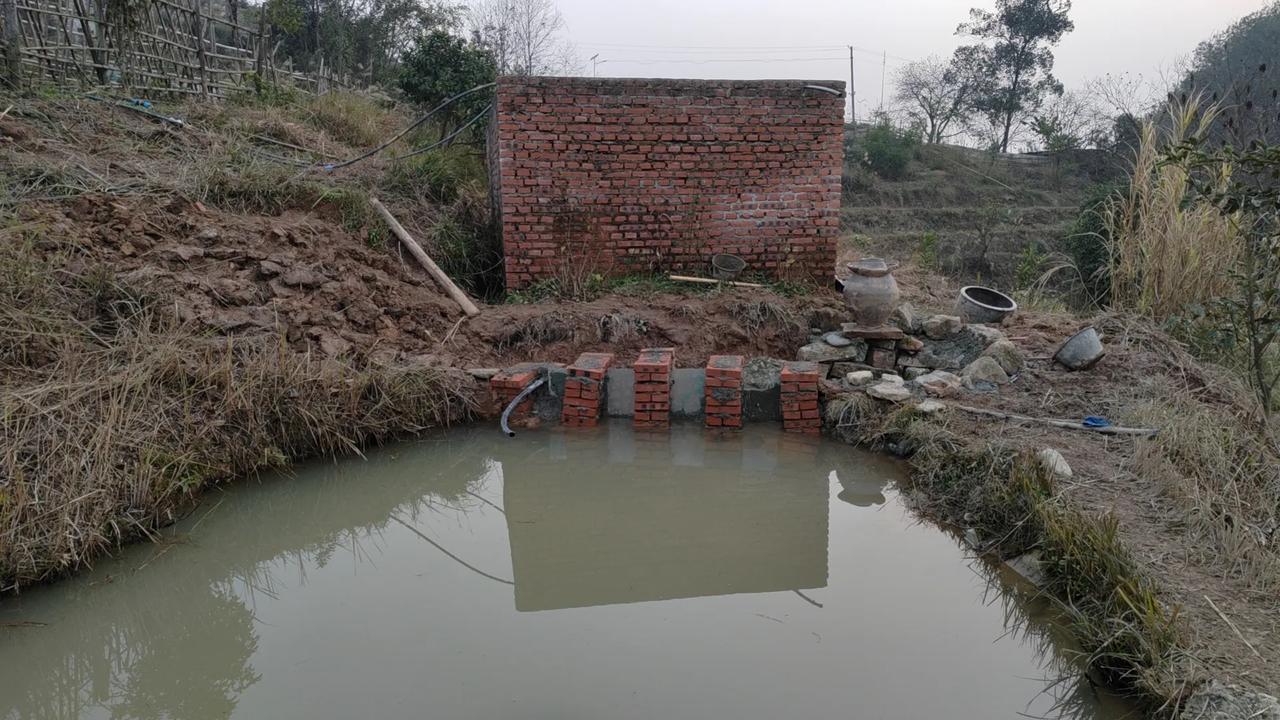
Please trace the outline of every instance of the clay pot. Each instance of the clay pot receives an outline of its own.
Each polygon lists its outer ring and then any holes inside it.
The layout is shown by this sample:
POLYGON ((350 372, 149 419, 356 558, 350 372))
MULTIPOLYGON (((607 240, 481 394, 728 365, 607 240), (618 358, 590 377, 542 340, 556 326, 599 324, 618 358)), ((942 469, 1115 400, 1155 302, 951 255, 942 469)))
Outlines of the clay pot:
POLYGON ((866 258, 857 262, 847 264, 851 274, 843 283, 843 293, 846 304, 854 314, 854 323, 866 327, 878 327, 886 324, 892 316, 899 303, 900 291, 896 282, 884 260, 877 258, 866 258))
POLYGON ((1055 354, 1054 359, 1071 370, 1087 370, 1091 368, 1105 356, 1106 352, 1099 335, 1094 327, 1090 326, 1083 329, 1067 340, 1058 350, 1055 354))
POLYGON ((976 286, 966 286, 960 290, 957 306, 958 313, 967 323, 998 324, 1017 310, 1017 304, 1012 298, 991 288, 976 286))

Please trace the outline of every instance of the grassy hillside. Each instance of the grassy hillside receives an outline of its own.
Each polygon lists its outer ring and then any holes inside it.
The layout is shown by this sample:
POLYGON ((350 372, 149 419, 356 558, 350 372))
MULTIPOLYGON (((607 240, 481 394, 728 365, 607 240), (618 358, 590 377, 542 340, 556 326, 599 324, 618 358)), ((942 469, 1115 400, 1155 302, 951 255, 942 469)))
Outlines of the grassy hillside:
POLYGON ((1037 276, 1049 255, 1059 251, 1090 187, 1122 176, 1122 159, 1098 151, 1080 151, 1064 155, 1030 154, 1000 156, 967 148, 945 145, 916 147, 900 178, 887 179, 866 166, 861 129, 846 133, 846 164, 843 193, 841 261, 867 253, 902 261, 908 259, 966 282, 982 282, 1017 291, 1037 276))

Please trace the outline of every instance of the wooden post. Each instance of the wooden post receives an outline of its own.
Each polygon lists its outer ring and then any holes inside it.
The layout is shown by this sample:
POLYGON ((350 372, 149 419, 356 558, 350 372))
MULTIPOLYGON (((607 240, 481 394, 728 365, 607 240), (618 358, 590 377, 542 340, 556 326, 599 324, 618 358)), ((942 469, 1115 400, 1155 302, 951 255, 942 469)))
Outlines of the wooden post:
POLYGON ((265 2, 258 8, 258 36, 255 48, 256 57, 255 60, 255 73, 258 77, 260 88, 262 83, 266 82, 264 66, 268 40, 267 35, 266 14, 267 16, 267 5, 265 2))
POLYGON ((196 44, 197 59, 199 68, 201 93, 209 95, 209 78, 205 46, 205 21, 201 12, 199 0, 192 0, 192 29, 191 33, 196 44))
POLYGON ((480 310, 471 300, 438 266, 378 199, 371 197, 369 202, 395 234, 420 264, 463 310, 469 318, 479 314, 480 310))
POLYGON ((4 25, 3 32, 5 71, 5 80, 13 88, 21 88, 23 84, 21 62, 22 37, 16 0, 0 0, 0 20, 4 25))

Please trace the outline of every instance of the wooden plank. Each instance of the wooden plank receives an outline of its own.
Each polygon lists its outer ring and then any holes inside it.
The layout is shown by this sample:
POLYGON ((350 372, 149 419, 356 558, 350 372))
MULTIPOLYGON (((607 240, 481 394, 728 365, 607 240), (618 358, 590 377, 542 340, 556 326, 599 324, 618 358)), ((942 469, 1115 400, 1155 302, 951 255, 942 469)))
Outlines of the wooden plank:
POLYGON ((469 318, 480 314, 480 310, 471 300, 438 266, 377 198, 370 197, 370 203, 390 228, 422 266, 462 309, 469 318))
POLYGON ((680 282, 717 285, 722 284, 736 287, 761 288, 766 287, 762 284, 734 281, 723 281, 715 279, 689 276, 677 275, 669 275, 669 279, 680 282))

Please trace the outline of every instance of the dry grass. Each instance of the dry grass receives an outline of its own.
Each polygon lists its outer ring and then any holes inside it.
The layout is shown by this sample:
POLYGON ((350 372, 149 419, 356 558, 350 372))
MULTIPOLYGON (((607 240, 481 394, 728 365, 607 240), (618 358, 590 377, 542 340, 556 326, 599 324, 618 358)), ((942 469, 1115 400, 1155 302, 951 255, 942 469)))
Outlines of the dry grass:
POLYGON ((1138 442, 1132 470, 1139 475, 1153 480, 1178 502, 1185 514, 1180 521, 1196 540, 1187 546, 1203 550, 1198 562, 1218 567, 1259 593, 1272 594, 1280 584, 1280 557, 1275 544, 1280 541, 1280 458, 1255 429, 1256 419, 1245 413, 1231 413, 1228 407, 1210 406, 1191 399, 1174 397, 1140 404, 1131 411, 1138 421, 1162 428, 1159 436, 1138 442))
MULTIPOLYGON (((1161 163, 1161 153, 1167 148, 1204 134, 1218 114, 1218 107, 1205 105, 1200 95, 1172 105, 1167 118, 1161 124, 1151 120, 1144 124, 1128 193, 1118 201, 1108 204, 1102 212, 1110 237, 1110 268, 1111 301, 1113 309, 1133 311, 1163 322, 1191 305, 1203 305, 1229 291, 1233 282, 1230 272, 1235 266, 1240 253, 1239 234, 1232 222, 1208 203, 1194 199, 1189 174, 1181 165, 1161 163)), ((1221 168, 1223 179, 1230 174, 1230 167, 1221 168)))
POLYGON ((4 332, 0 334, 1 378, 0 417, 0 590, 10 590, 79 567, 127 538, 145 535, 178 517, 199 490, 209 483, 276 466, 307 455, 355 452, 366 443, 438 425, 466 416, 473 406, 468 382, 441 369, 421 366, 360 368, 299 354, 268 338, 257 342, 204 338, 164 318, 162 303, 117 283, 103 271, 78 276, 59 271, 60 263, 35 260, 30 245, 7 239, 0 253, 0 285, 5 291, 4 332))
POLYGON ((728 308, 730 316, 741 326, 750 338, 754 338, 767 328, 775 328, 788 343, 797 346, 802 345, 808 340, 808 325, 803 318, 783 304, 765 300, 750 300, 732 303, 728 308))

